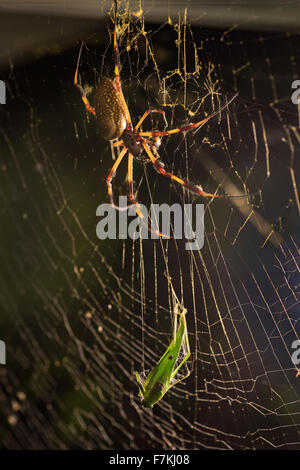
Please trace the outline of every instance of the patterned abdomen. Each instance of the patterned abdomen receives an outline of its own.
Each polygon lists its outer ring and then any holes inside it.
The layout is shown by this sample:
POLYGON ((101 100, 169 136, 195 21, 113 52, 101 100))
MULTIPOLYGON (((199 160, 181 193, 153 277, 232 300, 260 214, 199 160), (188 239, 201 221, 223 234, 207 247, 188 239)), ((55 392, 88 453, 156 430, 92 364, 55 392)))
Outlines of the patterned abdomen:
POLYGON ((107 78, 103 78, 95 90, 95 117, 102 137, 106 140, 113 140, 121 137, 126 127, 126 119, 124 111, 124 107, 117 90, 113 81, 107 78))

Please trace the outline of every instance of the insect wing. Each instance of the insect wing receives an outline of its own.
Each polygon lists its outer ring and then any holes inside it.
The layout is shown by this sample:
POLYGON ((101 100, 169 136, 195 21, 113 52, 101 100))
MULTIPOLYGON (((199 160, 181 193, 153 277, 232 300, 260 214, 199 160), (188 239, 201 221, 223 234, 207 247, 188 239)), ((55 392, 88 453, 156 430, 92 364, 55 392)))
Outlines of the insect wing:
POLYGON ((180 351, 185 331, 185 323, 184 314, 182 314, 180 323, 175 337, 157 364, 152 370, 147 377, 144 384, 144 404, 151 407, 158 402, 171 386, 170 384, 172 373, 180 351))

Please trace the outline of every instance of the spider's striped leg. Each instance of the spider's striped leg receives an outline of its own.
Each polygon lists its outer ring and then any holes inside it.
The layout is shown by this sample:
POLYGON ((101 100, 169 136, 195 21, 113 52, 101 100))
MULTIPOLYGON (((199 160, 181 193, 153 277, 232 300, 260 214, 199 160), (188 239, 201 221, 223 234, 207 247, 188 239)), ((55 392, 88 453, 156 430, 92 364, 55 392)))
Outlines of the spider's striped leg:
POLYGON ((127 210, 130 206, 126 205, 121 207, 114 204, 113 194, 111 182, 115 175, 117 169, 127 151, 127 147, 124 147, 120 153, 109 174, 106 180, 107 188, 111 206, 117 210, 122 211, 127 210))
POLYGON ((119 52, 117 40, 117 33, 116 29, 117 21, 117 0, 115 0, 115 17, 114 22, 115 20, 114 33, 114 52, 115 74, 115 85, 118 91, 123 105, 124 113, 126 117, 127 125, 131 128, 132 128, 132 124, 129 111, 121 88, 120 77, 119 78, 120 72, 120 65, 119 52))
POLYGON ((207 197, 216 198, 220 198, 224 195, 219 195, 208 193, 203 191, 201 187, 192 184, 185 181, 173 174, 165 170, 163 165, 158 158, 158 156, 155 157, 148 145, 143 141, 143 146, 153 165, 158 172, 164 176, 173 180, 177 182, 186 188, 190 191, 200 196, 207 197))
POLYGON ((118 140, 120 141, 117 141, 113 143, 113 147, 117 147, 121 145, 123 145, 123 141, 122 140, 118 140))
POLYGON ((139 202, 135 200, 134 196, 133 183, 133 156, 130 152, 128 158, 128 184, 129 198, 132 203, 136 206, 136 213, 140 218, 143 225, 147 227, 148 231, 155 234, 157 236, 159 236, 165 238, 171 238, 171 237, 165 234, 161 233, 152 227, 151 223, 149 219, 146 220, 144 214, 138 209, 140 206, 139 202))
POLYGON ((92 114, 95 115, 95 110, 90 104, 87 97, 85 92, 80 84, 78 84, 78 76, 79 66, 81 55, 83 44, 83 42, 82 42, 79 53, 78 57, 77 64, 74 77, 74 84, 79 91, 80 94, 83 102, 85 106, 87 111, 92 114))
MULTIPOLYGON (((128 173, 127 177, 128 181, 128 192, 130 201, 138 207, 141 205, 136 201, 134 197, 133 180, 133 156, 130 152, 129 154, 128 159, 128 173)), ((144 218, 144 215, 137 210, 137 214, 142 218, 144 218)))
POLYGON ((141 118, 138 122, 134 129, 136 131, 141 125, 147 116, 151 113, 158 113, 162 115, 163 115, 166 126, 168 125, 165 115, 165 111, 156 109, 152 109, 145 111, 145 112, 141 118))
POLYGON ((120 78, 119 80, 120 60, 118 47, 117 38, 117 34, 116 30, 117 26, 117 14, 118 2, 119 1, 115 0, 114 23, 114 53, 115 73, 115 80, 118 90, 121 91, 120 78))
POLYGON ((207 117, 196 123, 186 125, 186 126, 179 128, 169 130, 165 131, 157 131, 151 132, 153 131, 145 132, 138 132, 138 135, 143 137, 147 137, 164 136, 173 134, 181 132, 188 131, 195 128, 200 127, 206 123, 208 121, 217 115, 223 110, 228 107, 231 102, 236 98, 237 94, 237 92, 228 102, 216 111, 207 117))

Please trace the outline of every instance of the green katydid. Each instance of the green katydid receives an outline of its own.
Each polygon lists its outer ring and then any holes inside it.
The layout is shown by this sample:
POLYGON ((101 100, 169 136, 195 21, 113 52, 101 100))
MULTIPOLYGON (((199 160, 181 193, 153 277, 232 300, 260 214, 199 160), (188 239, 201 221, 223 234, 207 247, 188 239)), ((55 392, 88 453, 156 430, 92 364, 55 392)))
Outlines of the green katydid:
POLYGON ((190 370, 184 377, 177 380, 175 378, 178 372, 190 356, 190 352, 185 315, 187 311, 186 309, 181 307, 181 311, 179 311, 177 303, 174 310, 175 316, 173 333, 173 337, 171 342, 167 349, 154 368, 150 371, 143 384, 138 373, 136 371, 136 376, 139 388, 139 395, 141 396, 143 406, 151 408, 160 400, 169 389, 189 376, 191 372, 190 370), (180 353, 185 343, 186 353, 183 359, 174 371, 174 368, 180 353), (177 330, 177 315, 180 315, 180 322, 177 330))

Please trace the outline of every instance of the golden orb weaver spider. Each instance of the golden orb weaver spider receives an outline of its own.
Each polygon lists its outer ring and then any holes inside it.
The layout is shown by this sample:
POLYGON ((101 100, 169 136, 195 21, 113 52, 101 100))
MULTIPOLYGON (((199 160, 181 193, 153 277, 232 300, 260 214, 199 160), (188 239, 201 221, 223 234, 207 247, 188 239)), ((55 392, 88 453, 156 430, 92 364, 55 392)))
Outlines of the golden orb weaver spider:
MULTIPOLYGON (((106 183, 111 205, 118 210, 127 210, 130 206, 135 206, 137 215, 144 220, 144 215, 139 209, 139 202, 134 198, 133 177, 133 158, 137 159, 144 151, 158 173, 177 182, 190 191, 202 197, 217 198, 222 198, 231 196, 213 194, 203 191, 202 187, 190 183, 165 170, 165 166, 159 159, 158 149, 160 144, 160 137, 199 128, 227 107, 236 98, 237 93, 223 106, 205 118, 195 123, 188 124, 183 127, 164 131, 154 131, 142 132, 138 130, 147 116, 152 113, 162 114, 166 122, 164 110, 155 109, 146 110, 136 125, 133 126, 128 108, 122 91, 119 73, 119 55, 116 26, 117 16, 117 6, 118 0, 115 0, 114 21, 114 49, 115 79, 103 78, 96 87, 95 94, 95 106, 91 106, 84 90, 78 82, 79 67, 83 43, 80 48, 74 78, 74 85, 79 91, 83 102, 88 112, 94 115, 100 132, 103 138, 108 141, 115 141, 112 145, 123 147, 106 179, 106 183), (114 204, 112 187, 111 183, 117 168, 128 151, 128 171, 127 175, 128 185, 128 194, 131 205, 120 207, 114 204)), ((160 237, 164 235, 159 233, 160 237)))

